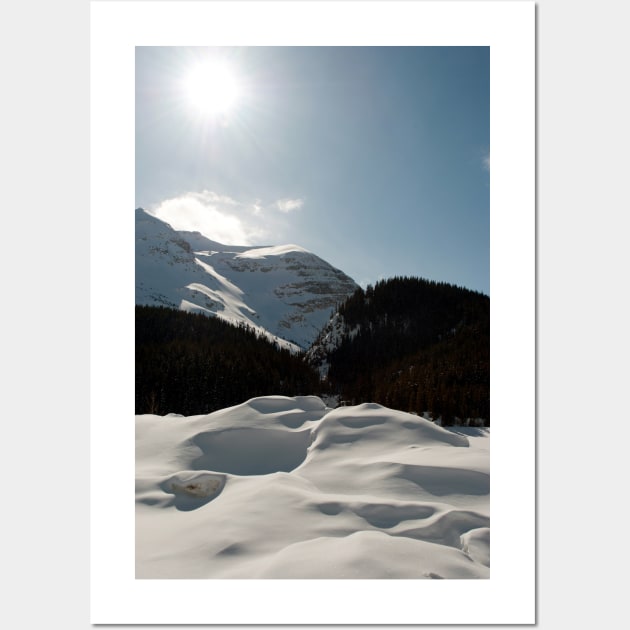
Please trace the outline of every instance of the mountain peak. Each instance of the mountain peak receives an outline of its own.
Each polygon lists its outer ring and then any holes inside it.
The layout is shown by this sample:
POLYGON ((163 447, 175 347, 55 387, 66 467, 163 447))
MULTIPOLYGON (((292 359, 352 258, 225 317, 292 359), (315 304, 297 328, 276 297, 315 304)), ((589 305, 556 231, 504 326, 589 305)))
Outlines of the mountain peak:
POLYGON ((348 276, 311 252, 296 244, 258 247, 226 245, 212 241, 198 232, 176 231, 168 224, 139 208, 136 212, 136 304, 165 306, 218 317, 237 325, 245 325, 276 342, 282 347, 295 351, 306 350, 324 326, 336 305, 354 292, 358 285, 348 276))

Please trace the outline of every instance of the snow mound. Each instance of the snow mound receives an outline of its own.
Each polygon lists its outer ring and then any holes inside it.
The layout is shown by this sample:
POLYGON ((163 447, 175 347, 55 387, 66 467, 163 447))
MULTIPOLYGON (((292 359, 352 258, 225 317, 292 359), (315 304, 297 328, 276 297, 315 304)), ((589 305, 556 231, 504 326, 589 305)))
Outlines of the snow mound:
POLYGON ((136 417, 136 578, 489 578, 489 430, 466 435, 439 427, 427 420, 374 404, 329 409, 318 397, 265 396, 206 415, 188 417, 143 415, 136 417))
POLYGON ((316 433, 315 448, 325 449, 335 445, 358 442, 379 441, 385 444, 409 444, 420 443, 426 445, 430 443, 440 443, 464 448, 470 444, 464 435, 458 435, 446 430, 423 418, 402 412, 389 409, 374 403, 365 403, 354 407, 340 407, 329 413, 319 426, 316 433))
POLYGON ((275 414, 293 410, 308 411, 325 411, 326 407, 322 400, 315 396, 299 396, 295 397, 277 396, 268 396, 250 399, 245 404, 262 413, 273 413, 275 414))
POLYGON ((470 555, 476 561, 490 568, 490 529, 486 527, 476 529, 472 529, 461 536, 461 541, 462 550, 470 555))
POLYGON ((256 577, 265 578, 328 578, 332 576, 343 579, 390 578, 436 579, 443 578, 488 578, 487 567, 477 565, 463 552, 453 549, 443 549, 432 543, 395 537, 373 531, 360 531, 343 538, 327 537, 296 543, 280 551, 256 577))

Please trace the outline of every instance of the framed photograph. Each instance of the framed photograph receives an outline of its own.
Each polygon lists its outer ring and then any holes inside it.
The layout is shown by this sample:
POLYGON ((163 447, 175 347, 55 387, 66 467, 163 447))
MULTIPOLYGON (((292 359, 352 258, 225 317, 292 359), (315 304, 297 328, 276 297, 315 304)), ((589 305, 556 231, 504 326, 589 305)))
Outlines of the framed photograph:
POLYGON ((95 624, 535 624, 535 4, 528 2, 242 2, 91 2, 91 621, 95 624))

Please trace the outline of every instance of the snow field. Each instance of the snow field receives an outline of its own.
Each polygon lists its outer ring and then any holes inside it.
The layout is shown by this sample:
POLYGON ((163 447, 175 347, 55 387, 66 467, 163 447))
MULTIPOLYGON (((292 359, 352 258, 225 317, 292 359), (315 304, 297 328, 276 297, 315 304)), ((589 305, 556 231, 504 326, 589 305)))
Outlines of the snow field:
POLYGON ((489 578, 489 431, 478 429, 446 430, 422 418, 373 404, 328 409, 318 397, 267 396, 209 414, 189 417, 141 415, 136 417, 136 578, 489 578))

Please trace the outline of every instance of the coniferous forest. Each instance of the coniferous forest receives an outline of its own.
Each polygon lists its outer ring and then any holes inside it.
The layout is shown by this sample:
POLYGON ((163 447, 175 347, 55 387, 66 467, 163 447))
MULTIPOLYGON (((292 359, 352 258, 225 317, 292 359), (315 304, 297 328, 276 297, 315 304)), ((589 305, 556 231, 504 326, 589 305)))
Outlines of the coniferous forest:
POLYGON ((452 424, 469 418, 480 419, 488 426, 490 422, 490 301, 488 296, 449 284, 408 277, 395 277, 358 290, 338 308, 349 329, 357 332, 346 337, 339 347, 328 355, 328 387, 353 404, 371 401, 393 408, 417 413, 430 412, 445 424, 452 424))
POLYGON ((244 402, 251 397, 269 395, 332 395, 350 403, 375 402, 391 408, 421 414, 428 411, 444 424, 455 424, 470 419, 490 425, 490 301, 488 296, 449 284, 408 277, 395 277, 358 290, 337 308, 350 332, 327 357, 328 376, 322 381, 314 366, 309 366, 304 357, 284 350, 245 326, 235 326, 217 318, 156 306, 136 306, 136 379, 135 398, 136 414, 151 413, 162 415, 173 412, 188 415, 207 413, 244 402))
POLYGON ((185 415, 203 414, 241 403, 253 397, 274 394, 294 396, 311 394, 319 389, 319 375, 298 356, 279 348, 250 329, 229 324, 216 317, 193 314, 165 307, 136 306, 135 333, 135 414, 151 413, 161 415, 173 412, 185 415))

